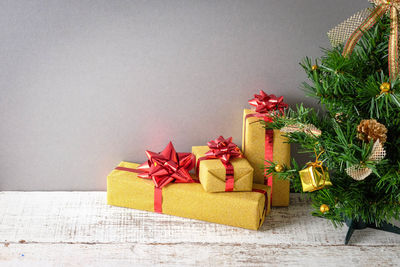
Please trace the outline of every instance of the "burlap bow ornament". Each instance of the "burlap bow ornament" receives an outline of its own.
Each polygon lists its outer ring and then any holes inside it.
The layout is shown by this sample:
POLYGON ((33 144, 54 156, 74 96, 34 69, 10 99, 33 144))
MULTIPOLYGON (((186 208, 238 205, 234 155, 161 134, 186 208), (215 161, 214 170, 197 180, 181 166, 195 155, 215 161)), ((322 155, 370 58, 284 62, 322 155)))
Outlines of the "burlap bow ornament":
POLYGON ((286 133, 303 132, 313 137, 318 137, 323 133, 317 127, 312 124, 307 124, 297 123, 293 123, 295 124, 291 124, 287 125, 280 129, 280 131, 286 133))
POLYGON ((400 0, 368 0, 376 6, 372 9, 366 9, 357 13, 330 31, 328 33, 332 46, 336 46, 347 41, 344 47, 342 55, 345 57, 350 56, 354 49, 357 43, 366 31, 373 27, 380 17, 387 13, 389 14, 391 23, 388 47, 388 61, 389 75, 391 80, 395 80, 399 73, 398 50, 398 24, 399 26, 398 16, 400 9, 400 0))
MULTIPOLYGON (((371 174, 372 172, 371 168, 367 167, 365 163, 361 162, 362 163, 358 164, 346 168, 346 173, 355 180, 359 181, 363 180, 371 174)), ((374 144, 370 155, 368 158, 368 161, 377 162, 381 161, 386 155, 386 151, 378 139, 374 144)))

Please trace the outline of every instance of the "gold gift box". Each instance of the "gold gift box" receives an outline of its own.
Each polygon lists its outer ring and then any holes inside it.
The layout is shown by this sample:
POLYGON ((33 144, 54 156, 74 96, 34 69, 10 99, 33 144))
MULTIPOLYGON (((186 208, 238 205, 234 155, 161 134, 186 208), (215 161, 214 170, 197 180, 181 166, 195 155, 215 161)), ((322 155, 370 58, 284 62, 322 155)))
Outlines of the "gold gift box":
MULTIPOLYGON (((260 123, 261 118, 253 117, 246 118, 247 115, 257 113, 250 109, 244 109, 243 120, 242 148, 244 155, 254 169, 254 178, 253 182, 259 184, 264 184, 265 148, 265 127, 260 123)), ((278 130, 274 130, 273 139, 273 163, 289 166, 290 164, 290 144, 286 143, 288 139, 278 130)), ((290 182, 287 180, 281 180, 275 176, 273 177, 272 196, 272 206, 288 206, 289 202, 290 182)))
POLYGON ((328 171, 323 171, 325 172, 319 171, 317 167, 316 169, 314 166, 309 166, 304 169, 300 171, 299 172, 300 177, 302 185, 303 192, 313 192, 313 191, 321 189, 327 186, 331 186, 332 184, 330 180, 328 171))
MULTIPOLYGON (((226 183, 226 169, 220 159, 208 159, 200 161, 199 172, 199 180, 203 187, 206 192, 224 192, 226 183)), ((253 168, 245 158, 235 158, 230 161, 234 169, 234 187, 233 191, 252 191, 253 185, 253 168)), ((208 146, 192 146, 192 152, 196 158, 196 165, 199 157, 204 157, 206 152, 210 150, 208 146)))
MULTIPOLYGON (((262 225, 265 218, 265 215, 269 213, 270 206, 269 201, 265 202, 265 194, 257 192, 238 192, 206 193, 200 183, 173 183, 162 188, 162 210, 164 214, 172 215, 200 220, 249 229, 256 230, 262 225)), ((111 205, 149 211, 154 211, 154 183, 150 180, 137 177, 137 173, 118 170, 114 170, 107 176, 107 203, 111 205)), ((124 162, 120 162, 119 167, 131 168, 133 169, 138 168, 139 164, 124 162)), ((263 190, 267 192, 268 200, 270 199, 270 191, 268 186, 262 185, 254 185, 254 189, 263 190)))

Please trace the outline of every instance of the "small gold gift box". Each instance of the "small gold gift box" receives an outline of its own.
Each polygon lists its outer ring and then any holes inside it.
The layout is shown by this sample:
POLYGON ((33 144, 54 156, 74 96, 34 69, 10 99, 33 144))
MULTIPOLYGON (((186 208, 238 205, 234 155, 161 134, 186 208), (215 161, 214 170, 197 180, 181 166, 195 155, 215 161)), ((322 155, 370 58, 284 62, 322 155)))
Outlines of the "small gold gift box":
POLYGON ((324 167, 320 165, 316 166, 314 163, 310 163, 306 168, 300 171, 299 170, 300 177, 302 184, 302 188, 304 192, 312 192, 321 189, 325 188, 327 186, 331 186, 332 184, 330 180, 328 171, 325 169, 324 171, 324 167))
MULTIPOLYGON (((192 153, 195 155, 199 170, 199 179, 203 187, 206 192, 224 192, 226 187, 226 169, 220 159, 209 159, 197 162, 198 159, 205 156, 205 153, 209 150, 209 146, 192 146, 192 153)), ((249 163, 245 158, 236 158, 230 161, 234 169, 234 182, 233 191, 252 191, 253 185, 253 174, 254 170, 249 163)))

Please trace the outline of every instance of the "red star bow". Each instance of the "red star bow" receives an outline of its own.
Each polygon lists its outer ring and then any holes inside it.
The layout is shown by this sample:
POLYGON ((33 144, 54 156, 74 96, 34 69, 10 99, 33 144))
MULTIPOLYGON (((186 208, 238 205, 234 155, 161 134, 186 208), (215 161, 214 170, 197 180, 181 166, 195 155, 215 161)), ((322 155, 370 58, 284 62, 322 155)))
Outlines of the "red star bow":
POLYGON ((218 158, 224 163, 225 163, 229 162, 231 158, 232 159, 242 157, 242 154, 240 150, 236 144, 232 142, 232 137, 230 137, 226 139, 223 138, 223 136, 219 136, 217 139, 209 141, 207 144, 210 149, 205 155, 208 156, 218 158))
POLYGON ((283 102, 283 96, 279 97, 276 97, 276 96, 272 94, 270 95, 266 94, 263 90, 260 90, 260 94, 259 95, 255 94, 253 99, 248 101, 250 105, 256 107, 256 112, 261 113, 268 113, 272 112, 277 111, 282 114, 284 113, 284 109, 288 107, 288 105, 287 104, 283 102))
POLYGON ((195 162, 195 156, 191 153, 177 153, 174 148, 173 144, 170 141, 167 146, 162 152, 158 153, 153 152, 146 150, 146 154, 148 158, 148 161, 140 165, 137 169, 141 172, 137 176, 139 177, 147 179, 152 179, 154 183, 156 188, 161 188, 172 182, 181 183, 189 183, 194 182, 192 178, 189 173, 190 170, 194 168, 195 162))

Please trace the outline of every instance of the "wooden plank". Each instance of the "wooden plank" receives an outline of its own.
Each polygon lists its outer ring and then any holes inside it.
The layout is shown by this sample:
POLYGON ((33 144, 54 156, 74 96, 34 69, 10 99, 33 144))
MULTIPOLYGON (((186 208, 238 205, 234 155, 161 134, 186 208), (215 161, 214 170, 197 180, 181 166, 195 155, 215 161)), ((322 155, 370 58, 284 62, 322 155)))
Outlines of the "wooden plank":
MULTIPOLYGON (((94 243, 98 244, 121 243, 200 243, 219 244, 228 243, 245 244, 298 246, 303 245, 342 245, 346 231, 346 227, 335 229, 329 221, 311 216, 309 203, 301 199, 296 193, 291 196, 291 206, 286 208, 274 208, 260 231, 253 231, 165 215, 116 207, 106 206, 106 192, 1 192, 0 197, 0 241, 14 243, 24 240, 27 242, 46 243, 94 243)), ((369 229, 355 232, 352 244, 377 246, 382 245, 400 245, 399 235, 369 229)))
POLYGON ((282 245, 278 246, 272 245, 224 243, 220 244, 201 242, 199 243, 145 243, 95 244, 83 244, 43 243, 11 244, 0 249, 0 265, 7 264, 7 266, 117 266, 152 266, 156 265, 181 266, 277 266, 390 266, 395 266, 400 264, 399 254, 400 246, 394 246, 379 247, 373 246, 303 246, 282 245))

